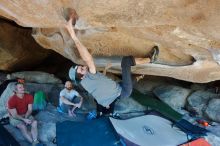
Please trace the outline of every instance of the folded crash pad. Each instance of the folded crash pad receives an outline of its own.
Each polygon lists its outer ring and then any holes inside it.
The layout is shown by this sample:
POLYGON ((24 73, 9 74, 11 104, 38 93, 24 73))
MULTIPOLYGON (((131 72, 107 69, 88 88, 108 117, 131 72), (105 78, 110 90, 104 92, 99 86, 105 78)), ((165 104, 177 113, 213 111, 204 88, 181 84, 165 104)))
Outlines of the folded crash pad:
POLYGON ((101 118, 100 118, 88 121, 78 122, 70 121, 66 121, 61 123, 57 123, 56 125, 57 145, 60 146, 121 146, 122 144, 119 137, 117 133, 113 127, 108 117, 103 117, 101 118))

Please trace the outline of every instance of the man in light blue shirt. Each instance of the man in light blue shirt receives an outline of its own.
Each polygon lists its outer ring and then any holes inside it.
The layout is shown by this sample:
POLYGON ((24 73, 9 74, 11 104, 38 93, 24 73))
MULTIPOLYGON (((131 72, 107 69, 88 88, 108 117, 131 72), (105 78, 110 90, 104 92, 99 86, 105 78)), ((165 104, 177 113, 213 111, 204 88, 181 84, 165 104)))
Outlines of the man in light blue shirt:
POLYGON ((75 116, 76 116, 74 112, 74 111, 76 108, 80 108, 82 104, 83 100, 82 96, 76 91, 73 88, 73 86, 71 82, 70 81, 66 81, 65 86, 65 87, 60 93, 59 104, 60 108, 63 112, 68 113, 68 115, 72 117, 75 116), (80 99, 80 101, 76 101, 77 99, 78 96, 80 99))

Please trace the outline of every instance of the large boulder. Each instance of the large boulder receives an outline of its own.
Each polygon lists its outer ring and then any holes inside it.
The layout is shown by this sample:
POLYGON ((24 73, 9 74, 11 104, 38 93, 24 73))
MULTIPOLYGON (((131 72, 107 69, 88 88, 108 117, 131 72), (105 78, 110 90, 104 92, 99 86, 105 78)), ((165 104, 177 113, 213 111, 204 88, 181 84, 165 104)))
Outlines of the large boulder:
POLYGON ((156 96, 161 100, 166 103, 174 109, 178 111, 181 111, 181 108, 185 107, 186 99, 190 93, 191 91, 192 90, 188 89, 182 87, 170 85, 164 86, 166 85, 162 86, 164 85, 156 87, 153 91, 156 96))
POLYGON ((219 95, 205 91, 199 90, 194 92, 187 98, 187 109, 190 111, 196 112, 198 115, 203 117, 204 116, 203 113, 206 109, 210 99, 213 98, 219 97, 217 96, 219 95))
POLYGON ((137 102, 135 101, 131 98, 120 98, 122 99, 118 99, 115 105, 115 112, 127 114, 134 112, 135 114, 135 112, 139 113, 137 112, 142 112, 146 110, 146 108, 137 102))
MULTIPOLYGON (((220 141, 220 137, 215 135, 210 132, 206 134, 208 135, 206 136, 205 137, 205 138, 209 143, 211 146, 219 146, 220 141)), ((219 130, 220 130, 220 129, 219 128, 219 130)))
POLYGON ((2 72, 0 72, 0 84, 2 84, 6 79, 7 81, 7 74, 2 72))
POLYGON ((211 124, 215 126, 211 126, 207 127, 207 131, 208 130, 212 133, 219 137, 220 139, 220 123, 215 122, 211 122, 213 123, 211 124))
POLYGON ((201 84, 195 83, 191 85, 190 88, 190 89, 194 91, 201 90, 206 91, 208 87, 208 84, 201 84))
POLYGON ((220 122, 220 111, 219 113, 220 109, 220 99, 218 98, 214 98, 210 100, 205 111, 206 115, 212 120, 218 122, 220 122))
POLYGON ((152 76, 144 76, 143 79, 142 76, 138 76, 134 77, 137 78, 135 79, 139 81, 135 82, 134 87, 134 88, 143 93, 146 93, 151 92, 157 87, 163 85, 168 85, 169 83, 169 78, 158 77, 152 76), (140 79, 138 78, 142 78, 142 79, 140 79))
POLYGON ((47 73, 38 71, 25 71, 21 72, 17 72, 9 74, 7 76, 8 79, 15 79, 19 78, 23 79, 27 82, 41 83, 48 84, 46 83, 50 84, 54 83, 55 84, 61 84, 62 82, 61 80, 56 77, 52 74, 47 73))
POLYGON ((8 21, 5 21, 0 19, 0 66, 0 70, 9 71, 11 71, 31 68, 33 65, 37 65, 38 63, 42 61, 48 56, 50 51, 43 48, 38 44, 36 42, 32 37, 31 35, 32 31, 31 28, 23 28, 18 26, 12 22, 8 21))

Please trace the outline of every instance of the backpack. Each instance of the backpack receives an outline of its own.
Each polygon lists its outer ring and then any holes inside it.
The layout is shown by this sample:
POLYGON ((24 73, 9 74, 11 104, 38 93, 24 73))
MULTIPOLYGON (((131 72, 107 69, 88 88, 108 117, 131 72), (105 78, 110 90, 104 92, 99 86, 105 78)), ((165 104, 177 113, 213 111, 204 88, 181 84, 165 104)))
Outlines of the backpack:
POLYGON ((42 91, 37 91, 37 93, 36 91, 34 95, 33 110, 44 110, 46 106, 47 102, 46 101, 47 97, 46 99, 46 94, 42 91))

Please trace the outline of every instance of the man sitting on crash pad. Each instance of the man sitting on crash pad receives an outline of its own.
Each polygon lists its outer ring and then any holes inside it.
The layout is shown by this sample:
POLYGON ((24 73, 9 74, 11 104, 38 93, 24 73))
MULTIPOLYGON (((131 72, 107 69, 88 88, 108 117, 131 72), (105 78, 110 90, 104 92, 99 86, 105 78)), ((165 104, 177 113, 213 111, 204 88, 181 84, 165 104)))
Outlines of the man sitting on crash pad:
POLYGON ((23 82, 20 82, 16 83, 15 91, 14 92, 15 94, 9 98, 8 103, 8 109, 10 117, 9 120, 11 125, 15 126, 16 127, 21 131, 23 135, 33 146, 38 145, 39 145, 38 137, 37 122, 33 117, 31 114, 32 113, 33 97, 32 95, 25 93, 24 83, 23 82), (32 127, 31 128, 31 131, 28 131, 28 126, 32 127))
POLYGON ((59 106, 61 107, 59 107, 62 111, 63 112, 68 113, 68 115, 72 117, 75 116, 76 116, 74 112, 74 111, 76 108, 80 108, 82 104, 83 100, 82 96, 75 90, 74 91, 73 86, 71 82, 72 81, 66 81, 65 85, 65 89, 63 89, 60 93, 59 106), (77 101, 78 98, 80 98, 80 101, 77 101))
MULTIPOLYGON (((122 74, 122 82, 118 83, 97 71, 95 65, 93 58, 86 47, 81 43, 77 37, 72 24, 73 18, 75 21, 74 14, 72 14, 68 22, 65 26, 74 42, 75 42, 76 47, 82 59, 85 63, 85 65, 78 65, 71 67, 69 71, 69 75, 70 79, 74 81, 78 81, 81 86, 91 95, 92 95, 98 104, 98 105, 110 110, 112 112, 113 112, 114 104, 117 98, 125 98, 130 96, 133 88, 131 74, 131 66, 133 66, 137 64, 143 64, 152 63, 156 61, 159 51, 158 47, 154 46, 151 51, 146 58, 135 58, 132 56, 125 56, 123 57, 121 62, 122 74)), ((103 111, 99 111, 97 112, 101 112, 103 111)))

